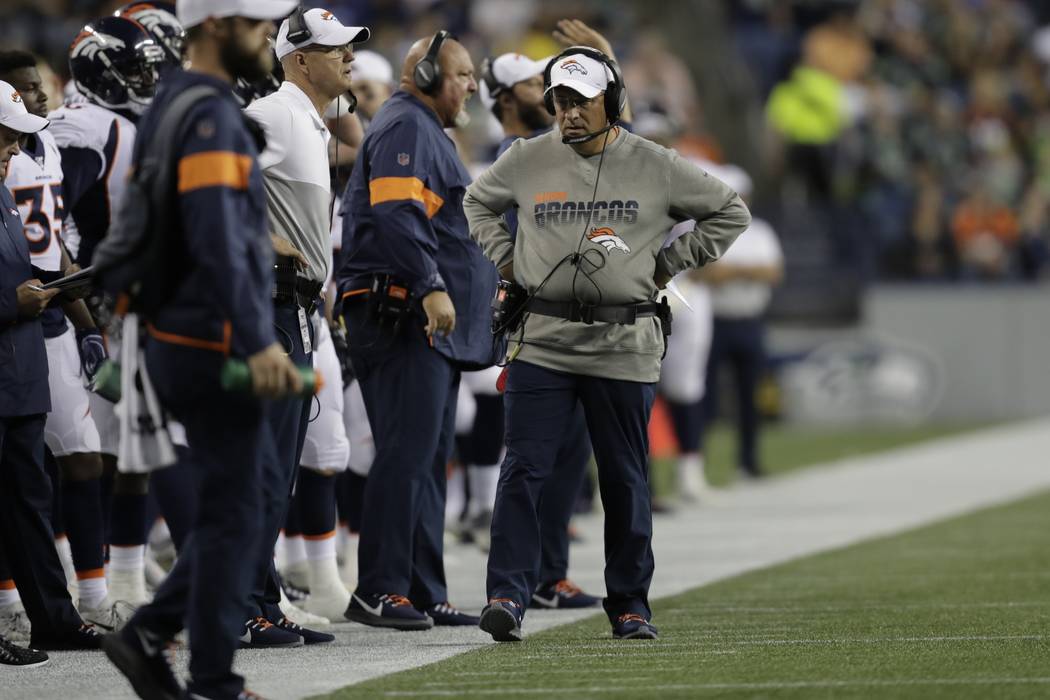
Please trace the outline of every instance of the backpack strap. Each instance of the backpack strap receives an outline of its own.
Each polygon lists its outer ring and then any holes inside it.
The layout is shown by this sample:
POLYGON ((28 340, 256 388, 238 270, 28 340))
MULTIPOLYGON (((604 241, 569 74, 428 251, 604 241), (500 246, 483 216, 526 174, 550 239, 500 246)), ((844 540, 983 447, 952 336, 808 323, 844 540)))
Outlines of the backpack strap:
POLYGON ((181 93, 173 99, 141 154, 141 159, 145 172, 152 172, 153 178, 150 187, 150 197, 157 213, 157 221, 167 222, 172 220, 167 216, 175 204, 171 195, 174 189, 177 166, 175 159, 175 149, 182 142, 178 136, 188 114, 200 101, 219 94, 215 87, 207 85, 197 85, 181 93))
POLYGON ((141 264, 151 251, 164 248, 170 237, 170 227, 177 219, 176 182, 178 165, 175 161, 176 149, 182 142, 180 135, 187 116, 193 107, 206 98, 221 94, 214 86, 198 85, 175 96, 150 138, 141 140, 135 145, 134 170, 126 190, 113 214, 108 233, 96 248, 92 262, 94 282, 102 289, 114 295, 127 292, 135 299, 142 283, 149 274, 141 264))

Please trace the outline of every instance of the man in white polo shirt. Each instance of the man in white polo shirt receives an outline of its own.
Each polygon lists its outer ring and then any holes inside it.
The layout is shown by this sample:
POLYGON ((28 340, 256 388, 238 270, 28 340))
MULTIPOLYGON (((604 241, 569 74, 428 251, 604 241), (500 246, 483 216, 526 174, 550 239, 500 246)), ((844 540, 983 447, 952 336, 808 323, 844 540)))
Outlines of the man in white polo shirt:
MULTIPOLYGON (((783 275, 783 254, 777 235, 769 223, 759 218, 753 218, 751 223, 722 258, 703 270, 702 279, 711 287, 711 304, 714 316, 712 339, 706 374, 707 391, 703 400, 704 423, 710 424, 716 419, 718 411, 718 375, 721 367, 728 364, 733 371, 738 415, 738 440, 737 463, 739 475, 746 478, 760 477, 762 473, 758 447, 760 424, 756 402, 756 393, 766 362, 764 337, 765 313, 771 300, 773 288, 781 282, 783 275)), ((735 185, 745 201, 751 190, 751 179, 743 172, 742 176, 724 177, 726 182, 735 185)))
MULTIPOLYGON (((284 70, 285 80, 277 91, 250 104, 245 113, 263 127, 268 143, 259 160, 263 171, 271 236, 277 256, 275 268, 274 312, 278 335, 295 365, 311 366, 314 338, 309 318, 316 307, 330 267, 329 223, 331 196, 328 162, 328 132, 322 117, 330 102, 350 89, 354 43, 368 40, 368 28, 343 26, 333 14, 323 9, 305 10, 301 7, 280 25, 274 50, 284 70)), ((279 608, 280 589, 271 558, 279 530, 284 521, 305 438, 311 402, 298 397, 272 402, 269 419, 278 450, 278 463, 263 472, 264 532, 257 580, 253 594, 264 618, 274 623, 284 620, 279 608)), ((299 638, 280 639, 269 626, 245 642, 251 646, 293 646, 299 638)), ((305 643, 329 641, 334 637, 297 628, 305 643)))

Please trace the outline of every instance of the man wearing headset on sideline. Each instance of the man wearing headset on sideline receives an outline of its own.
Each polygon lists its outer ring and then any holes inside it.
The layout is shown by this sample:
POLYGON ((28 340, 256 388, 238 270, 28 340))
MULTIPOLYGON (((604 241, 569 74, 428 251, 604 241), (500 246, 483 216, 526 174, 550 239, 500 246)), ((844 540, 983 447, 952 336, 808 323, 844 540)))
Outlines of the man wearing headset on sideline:
POLYGON ((506 381, 507 455, 503 463, 493 520, 487 584, 489 599, 479 625, 497 641, 521 640, 523 615, 535 587, 540 545, 537 511, 540 492, 554 465, 555 456, 576 402, 582 402, 598 467, 600 492, 606 516, 606 610, 616 638, 656 638, 647 595, 653 572, 651 505, 647 481, 648 422, 670 320, 665 302, 656 303, 657 292, 678 272, 718 259, 751 219, 737 193, 676 154, 617 126, 627 98, 617 64, 599 50, 573 46, 551 59, 544 72, 544 100, 559 130, 527 141, 519 140, 469 187, 464 206, 472 234, 505 278, 527 291, 522 325, 514 331, 506 381), (695 218, 697 226, 664 248, 667 232, 679 221, 695 218), (518 206, 518 235, 513 243, 502 213, 518 206))
MULTIPOLYGON (((590 442, 582 407, 577 404, 559 450, 552 476, 544 487, 538 513, 541 535, 541 553, 538 583, 531 602, 532 607, 569 609, 596 606, 601 598, 586 594, 568 578, 569 554, 569 526, 591 458, 590 442)), ((505 137, 498 146, 497 157, 507 151, 515 141, 543 135, 553 129, 554 115, 548 113, 543 99, 543 74, 549 59, 534 61, 520 54, 508 53, 482 62, 481 99, 501 124, 505 137)), ((611 45, 605 37, 578 19, 559 20, 552 36, 564 46, 586 46, 601 51, 615 61, 611 45)), ((480 424, 495 424, 498 435, 482 436, 479 442, 488 444, 493 436, 497 446, 493 460, 497 462, 503 443, 503 396, 496 394, 475 396, 479 403, 477 430, 480 424), (481 405, 486 403, 496 408, 483 411, 481 405)), ((484 521, 486 542, 490 534, 492 507, 495 501, 500 466, 496 463, 490 470, 493 474, 484 476, 484 467, 469 466, 471 498, 484 497, 489 519, 484 521), (489 484, 489 478, 493 481, 490 492, 481 486, 489 484)), ((517 210, 512 208, 504 213, 512 239, 517 234, 517 210)), ((626 101, 620 123, 630 130, 631 111, 626 101)), ((472 439, 471 450, 478 451, 476 441, 472 439)), ((487 382, 495 393, 495 382, 487 382)))
POLYGON ((465 48, 445 31, 414 43, 403 63, 399 89, 377 112, 364 139, 343 203, 343 263, 337 277, 348 334, 349 353, 359 382, 377 450, 365 487, 358 556, 360 578, 345 617, 369 625, 415 630, 428 629, 433 625, 476 625, 479 618, 461 613, 448 603, 443 564, 445 469, 452 443, 460 369, 481 369, 494 363, 494 344, 488 331, 490 302, 496 290, 496 271, 469 236, 461 204, 470 178, 444 129, 466 123, 465 103, 477 90, 472 61, 465 48))
MULTIPOLYGON (((322 116, 330 103, 350 89, 354 43, 369 40, 368 28, 343 26, 331 12, 321 9, 305 10, 301 5, 280 25, 274 51, 283 69, 284 81, 276 92, 252 102, 244 112, 263 127, 268 145, 259 157, 266 191, 268 219, 275 251, 274 323, 290 357, 299 366, 311 366, 313 338, 311 319, 329 272, 331 187, 328 164, 329 133, 322 116)), ((259 570, 253 594, 260 608, 248 622, 246 646, 261 647, 288 646, 332 641, 334 636, 305 629, 286 619, 279 609, 280 589, 273 563, 274 546, 285 519, 314 401, 295 396, 273 402, 268 418, 278 449, 278 463, 264 468, 264 526, 259 570)), ((349 601, 349 593, 339 596, 340 581, 326 582, 342 613, 349 601)))

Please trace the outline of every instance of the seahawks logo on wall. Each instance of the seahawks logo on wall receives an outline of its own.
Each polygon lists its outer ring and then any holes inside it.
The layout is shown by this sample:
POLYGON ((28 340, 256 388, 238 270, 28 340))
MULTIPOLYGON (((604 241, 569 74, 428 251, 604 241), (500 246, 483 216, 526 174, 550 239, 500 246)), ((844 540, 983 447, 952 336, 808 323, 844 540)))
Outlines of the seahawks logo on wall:
POLYGON ((613 229, 608 227, 593 228, 587 236, 588 240, 604 247, 610 252, 617 249, 626 255, 630 254, 631 249, 621 237, 617 235, 613 229))

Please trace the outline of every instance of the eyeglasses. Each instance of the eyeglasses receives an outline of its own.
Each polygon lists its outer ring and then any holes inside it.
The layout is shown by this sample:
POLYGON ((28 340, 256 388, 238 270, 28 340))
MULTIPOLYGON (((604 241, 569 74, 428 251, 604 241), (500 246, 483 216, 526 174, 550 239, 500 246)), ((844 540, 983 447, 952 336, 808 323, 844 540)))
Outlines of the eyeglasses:
POLYGON ((306 53, 320 53, 335 57, 353 53, 353 43, 340 46, 329 46, 313 44, 294 50, 306 53))
POLYGON ((598 99, 602 97, 602 93, 592 98, 583 98, 582 96, 574 98, 564 95, 555 95, 553 99, 555 105, 563 111, 568 111, 574 108, 585 109, 596 104, 598 99))

